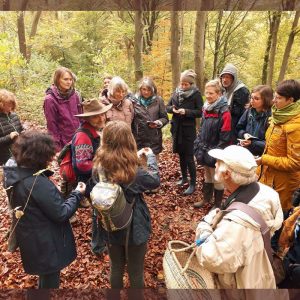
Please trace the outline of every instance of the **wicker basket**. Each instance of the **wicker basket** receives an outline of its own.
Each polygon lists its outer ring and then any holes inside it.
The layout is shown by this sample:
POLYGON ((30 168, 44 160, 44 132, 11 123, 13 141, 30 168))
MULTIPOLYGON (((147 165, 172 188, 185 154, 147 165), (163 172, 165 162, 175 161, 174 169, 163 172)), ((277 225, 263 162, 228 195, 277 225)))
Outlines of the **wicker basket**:
POLYGON ((202 268, 197 260, 195 253, 196 251, 196 245, 194 244, 190 245, 182 241, 175 240, 169 242, 163 258, 163 268, 164 270, 166 287, 170 289, 213 289, 217 288, 214 274, 203 268, 202 268))

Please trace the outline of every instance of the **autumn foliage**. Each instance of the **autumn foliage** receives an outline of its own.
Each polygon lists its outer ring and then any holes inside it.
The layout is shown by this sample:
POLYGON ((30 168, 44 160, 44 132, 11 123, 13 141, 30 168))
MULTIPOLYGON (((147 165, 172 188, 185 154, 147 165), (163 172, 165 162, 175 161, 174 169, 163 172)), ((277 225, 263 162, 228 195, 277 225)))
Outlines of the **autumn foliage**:
MULTIPOLYGON (((209 208, 207 205, 204 209, 194 209, 192 205, 201 196, 201 192, 203 172, 202 168, 198 167, 197 190, 192 196, 181 196, 186 186, 182 188, 176 186, 176 182, 180 177, 178 157, 171 153, 171 144, 168 140, 165 144, 165 149, 161 154, 159 163, 161 178, 161 186, 158 193, 145 195, 145 199, 148 204, 151 213, 153 232, 149 241, 145 264, 145 277, 146 287, 156 288, 164 287, 162 260, 165 249, 168 241, 179 239, 190 243, 193 242, 195 228, 198 222, 203 215, 209 208)), ((80 208, 77 215, 78 221, 72 225, 76 240, 78 256, 76 260, 69 266, 62 271, 60 288, 71 288, 90 289, 109 288, 109 261, 108 257, 103 257, 99 258, 92 254, 90 246, 91 234, 91 208, 86 209, 80 208)), ((0 219, 1 223, 0 232, 0 284, 1 288, 37 288, 37 276, 25 275, 22 265, 19 251, 12 254, 7 251, 7 239, 6 234, 8 230, 10 221, 7 205, 7 201, 6 194, 1 184, 0 193, 0 219)), ((54 178, 59 184, 60 180, 57 170, 57 164, 53 162, 52 167, 56 172, 54 178)), ((125 285, 128 288, 128 279, 126 274, 125 285)))

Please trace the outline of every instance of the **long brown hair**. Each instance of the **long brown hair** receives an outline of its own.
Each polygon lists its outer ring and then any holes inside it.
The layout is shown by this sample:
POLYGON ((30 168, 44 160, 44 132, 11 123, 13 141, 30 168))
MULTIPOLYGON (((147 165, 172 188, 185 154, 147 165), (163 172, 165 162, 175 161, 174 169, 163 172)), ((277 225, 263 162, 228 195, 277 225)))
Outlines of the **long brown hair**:
POLYGON ((273 103, 272 104, 273 95, 273 91, 271 87, 267 85, 259 85, 255 87, 254 87, 252 91, 252 93, 257 92, 259 93, 262 99, 263 103, 263 109, 266 110, 270 109, 272 107, 273 103))
POLYGON ((132 182, 136 176, 137 170, 139 164, 138 160, 136 143, 132 134, 130 126, 126 123, 122 121, 109 121, 103 130, 103 135, 101 145, 98 149, 93 160, 94 164, 94 173, 100 170, 103 170, 106 177, 109 181, 121 184, 128 184, 132 182))

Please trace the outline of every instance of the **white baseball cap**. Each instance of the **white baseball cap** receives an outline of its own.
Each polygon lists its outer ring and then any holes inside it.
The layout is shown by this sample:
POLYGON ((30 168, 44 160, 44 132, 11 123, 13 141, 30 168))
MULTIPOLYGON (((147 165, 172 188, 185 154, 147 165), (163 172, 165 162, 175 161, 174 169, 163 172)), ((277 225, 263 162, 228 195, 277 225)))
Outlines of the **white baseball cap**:
POLYGON ((224 149, 213 149, 209 151, 208 152, 209 155, 217 159, 222 161, 228 165, 230 169, 236 172, 247 175, 250 171, 257 167, 257 164, 251 152, 247 149, 243 147, 235 145, 230 145, 232 146, 229 146, 224 149))

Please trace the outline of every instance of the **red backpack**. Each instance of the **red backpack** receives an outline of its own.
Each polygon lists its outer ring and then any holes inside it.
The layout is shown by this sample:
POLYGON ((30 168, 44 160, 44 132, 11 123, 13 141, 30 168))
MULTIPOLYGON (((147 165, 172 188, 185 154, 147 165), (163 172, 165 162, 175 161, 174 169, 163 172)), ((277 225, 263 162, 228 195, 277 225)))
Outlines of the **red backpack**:
MULTIPOLYGON (((74 135, 71 141, 63 147, 57 159, 59 166, 59 170, 60 174, 63 179, 64 180, 70 183, 75 183, 77 178, 74 170, 72 164, 72 146, 73 140, 75 135, 74 135)), ((91 133, 88 129, 81 127, 77 129, 75 134, 79 132, 85 132, 92 141, 93 137, 91 133)))

